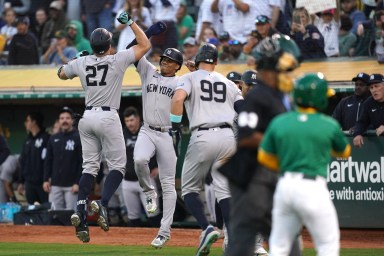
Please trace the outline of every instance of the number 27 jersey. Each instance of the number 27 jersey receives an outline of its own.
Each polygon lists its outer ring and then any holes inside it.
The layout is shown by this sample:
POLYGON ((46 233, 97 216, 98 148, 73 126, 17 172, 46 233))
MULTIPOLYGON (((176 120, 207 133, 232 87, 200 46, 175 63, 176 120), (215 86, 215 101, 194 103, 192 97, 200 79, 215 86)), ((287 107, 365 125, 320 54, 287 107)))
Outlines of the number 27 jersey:
POLYGON ((67 77, 71 79, 77 76, 79 77, 83 88, 85 92, 85 102, 86 106, 108 106, 119 110, 121 100, 122 82, 125 72, 129 65, 135 61, 134 53, 132 49, 128 49, 117 53, 113 55, 107 55, 100 58, 94 55, 85 56, 71 61, 66 65, 64 65, 64 71, 67 77))
POLYGON ((219 73, 202 70, 198 70, 184 75, 180 77, 176 90, 182 89, 187 93, 188 97, 184 103, 189 120, 191 131, 198 127, 216 127, 225 124, 233 125, 233 121, 236 114, 234 107, 235 102, 243 99, 241 92, 236 86, 235 84, 219 73))

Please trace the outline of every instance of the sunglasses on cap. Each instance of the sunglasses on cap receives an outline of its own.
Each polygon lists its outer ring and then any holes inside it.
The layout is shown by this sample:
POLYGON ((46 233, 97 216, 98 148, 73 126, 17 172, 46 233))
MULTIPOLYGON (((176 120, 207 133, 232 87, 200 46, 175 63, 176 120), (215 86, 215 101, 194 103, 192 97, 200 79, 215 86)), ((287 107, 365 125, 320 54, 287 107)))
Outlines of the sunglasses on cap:
POLYGON ((263 23, 264 23, 264 24, 269 22, 269 18, 268 17, 263 15, 259 15, 258 17, 257 15, 255 22, 256 24, 263 23))
POLYGON ((228 43, 230 45, 238 45, 239 43, 239 41, 237 40, 229 40, 228 43))

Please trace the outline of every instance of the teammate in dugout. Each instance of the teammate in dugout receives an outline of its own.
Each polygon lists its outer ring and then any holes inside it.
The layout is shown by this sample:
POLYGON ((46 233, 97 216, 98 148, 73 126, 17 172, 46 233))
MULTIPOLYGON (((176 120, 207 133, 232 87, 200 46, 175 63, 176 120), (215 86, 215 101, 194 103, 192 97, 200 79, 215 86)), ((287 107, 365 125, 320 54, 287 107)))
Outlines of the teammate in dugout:
POLYGON ((217 64, 218 52, 214 45, 207 43, 201 46, 195 60, 196 71, 183 75, 178 82, 175 94, 172 99, 170 119, 172 123, 172 134, 176 134, 181 122, 184 104, 189 120, 191 135, 182 170, 181 180, 182 184, 182 196, 187 207, 198 222, 202 230, 199 247, 196 255, 208 255, 212 244, 218 239, 219 233, 209 223, 204 213, 204 206, 199 196, 204 180, 211 169, 214 189, 226 226, 229 227, 229 207, 230 192, 226 178, 217 172, 217 167, 233 155, 236 149, 236 142, 232 128, 235 115, 243 100, 240 91, 234 83, 222 75, 214 71, 217 64))
POLYGON ((182 52, 174 48, 167 48, 160 57, 160 71, 144 57, 134 64, 141 78, 142 86, 143 123, 138 136, 134 151, 134 156, 135 170, 142 188, 147 198, 146 209, 148 213, 154 213, 157 209, 157 194, 155 189, 151 182, 150 176, 150 172, 148 164, 151 158, 156 155, 159 171, 159 177, 162 189, 163 197, 163 216, 158 234, 150 244, 156 248, 162 248, 170 238, 171 226, 176 205, 177 196, 175 186, 175 180, 177 155, 176 154, 177 148, 174 148, 172 138, 169 133, 171 126, 171 122, 169 118, 172 98, 179 78, 176 74, 183 64, 182 52))
POLYGON ((77 237, 85 243, 90 241, 89 230, 86 221, 88 198, 100 166, 101 150, 105 153, 106 159, 111 170, 105 181, 101 200, 91 201, 91 209, 98 214, 97 224, 105 231, 109 230, 108 218, 106 208, 111 197, 122 181, 125 171, 126 159, 124 138, 118 111, 120 106, 122 83, 125 70, 133 63, 141 59, 150 48, 150 43, 146 35, 132 20, 128 13, 124 12, 117 18, 132 27, 138 44, 128 49, 110 56, 112 36, 110 32, 103 28, 98 28, 93 31, 90 38, 93 55, 86 56, 75 59, 58 69, 58 75, 60 79, 65 80, 79 77, 85 93, 85 111, 79 122, 79 128, 83 158, 83 172, 79 182, 79 190, 77 204, 77 210, 71 217, 71 223, 75 228, 77 237))
POLYGON ((73 127, 73 110, 67 107, 63 107, 59 113, 60 132, 52 135, 48 141, 46 158, 44 162, 44 179, 43 188, 45 192, 49 193, 49 201, 52 205, 52 209, 57 210, 75 210, 79 187, 78 185, 82 170, 82 150, 79 133, 77 129, 73 127))
MULTIPOLYGON (((225 255, 230 256, 236 256, 265 255, 265 251, 255 252, 255 239, 257 233, 262 233, 265 238, 269 237, 271 226, 272 197, 277 180, 277 175, 265 169, 259 167, 256 161, 258 147, 268 125, 273 118, 287 110, 283 102, 284 92, 292 90, 293 84, 290 72, 299 66, 300 51, 294 41, 287 36, 276 34, 262 40, 256 48, 257 78, 257 85, 252 87, 246 97, 238 118, 239 133, 238 138, 238 148, 236 153, 220 170, 229 180, 232 197, 231 202, 230 241, 225 255)), ((301 255, 296 242, 294 248, 298 250, 290 255, 301 255)))
POLYGON ((278 116, 269 125, 262 140, 258 154, 258 162, 271 170, 279 172, 280 176, 276 188, 273 200, 272 223, 272 230, 269 242, 270 256, 282 256, 289 255, 292 243, 304 225, 312 236, 318 256, 339 256, 340 234, 336 210, 330 198, 326 180, 327 174, 327 166, 330 161, 330 156, 346 158, 351 154, 351 147, 336 120, 321 113, 328 105, 328 96, 335 94, 333 90, 328 88, 327 83, 322 73, 310 73, 304 75, 296 81, 293 93, 294 102, 296 106, 295 110, 278 116))

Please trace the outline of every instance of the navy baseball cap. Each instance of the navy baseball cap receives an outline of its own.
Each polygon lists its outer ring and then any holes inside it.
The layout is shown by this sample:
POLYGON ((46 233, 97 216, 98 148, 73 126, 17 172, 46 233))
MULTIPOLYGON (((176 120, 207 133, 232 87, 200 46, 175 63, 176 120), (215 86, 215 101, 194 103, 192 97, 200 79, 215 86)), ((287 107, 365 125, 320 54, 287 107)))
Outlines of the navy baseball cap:
POLYGON ((231 71, 233 72, 229 72, 226 77, 228 80, 235 81, 241 81, 241 74, 235 71, 231 71))
POLYGON ((379 83, 384 83, 384 76, 381 74, 371 74, 369 78, 368 86, 369 85, 379 83))
POLYGON ((66 112, 69 113, 71 115, 75 114, 74 113, 72 109, 66 106, 65 106, 60 110, 59 115, 61 115, 61 114, 66 112))
POLYGON ((361 72, 358 74, 353 78, 352 79, 353 83, 354 82, 357 80, 361 80, 365 83, 368 84, 369 80, 370 80, 370 76, 367 74, 363 72, 361 72))
POLYGON ((229 40, 230 38, 230 36, 228 32, 227 31, 223 31, 219 36, 219 40, 224 41, 229 40))

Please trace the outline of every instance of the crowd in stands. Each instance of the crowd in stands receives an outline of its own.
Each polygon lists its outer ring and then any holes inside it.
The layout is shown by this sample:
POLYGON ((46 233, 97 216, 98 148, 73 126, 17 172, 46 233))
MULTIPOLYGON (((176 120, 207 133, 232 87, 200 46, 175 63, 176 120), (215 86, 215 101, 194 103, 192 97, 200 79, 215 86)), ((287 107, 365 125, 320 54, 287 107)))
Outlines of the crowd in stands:
POLYGON ((90 32, 99 27, 103 27, 112 32, 114 36, 113 46, 120 52, 134 39, 133 31, 128 26, 115 22, 115 17, 123 11, 131 13, 136 23, 144 30, 157 21, 164 21, 168 28, 166 32, 151 39, 152 49, 148 54, 151 61, 156 62, 161 52, 170 47, 180 49, 185 55, 185 60, 192 60, 190 48, 205 42, 210 42, 218 47, 221 62, 236 61, 246 61, 249 66, 254 66, 253 50, 261 39, 276 33, 286 34, 293 38, 300 48, 304 60, 340 57, 367 56, 375 56, 380 64, 384 62, 384 1, 336 0, 336 8, 317 13, 309 13, 305 7, 297 6, 294 0, 275 1, 273 5, 263 0, 129 0, 51 0, 31 1, 0 0, 0 65, 20 65, 43 64, 59 65, 67 62, 79 52, 85 50, 92 53, 88 39, 90 32))

